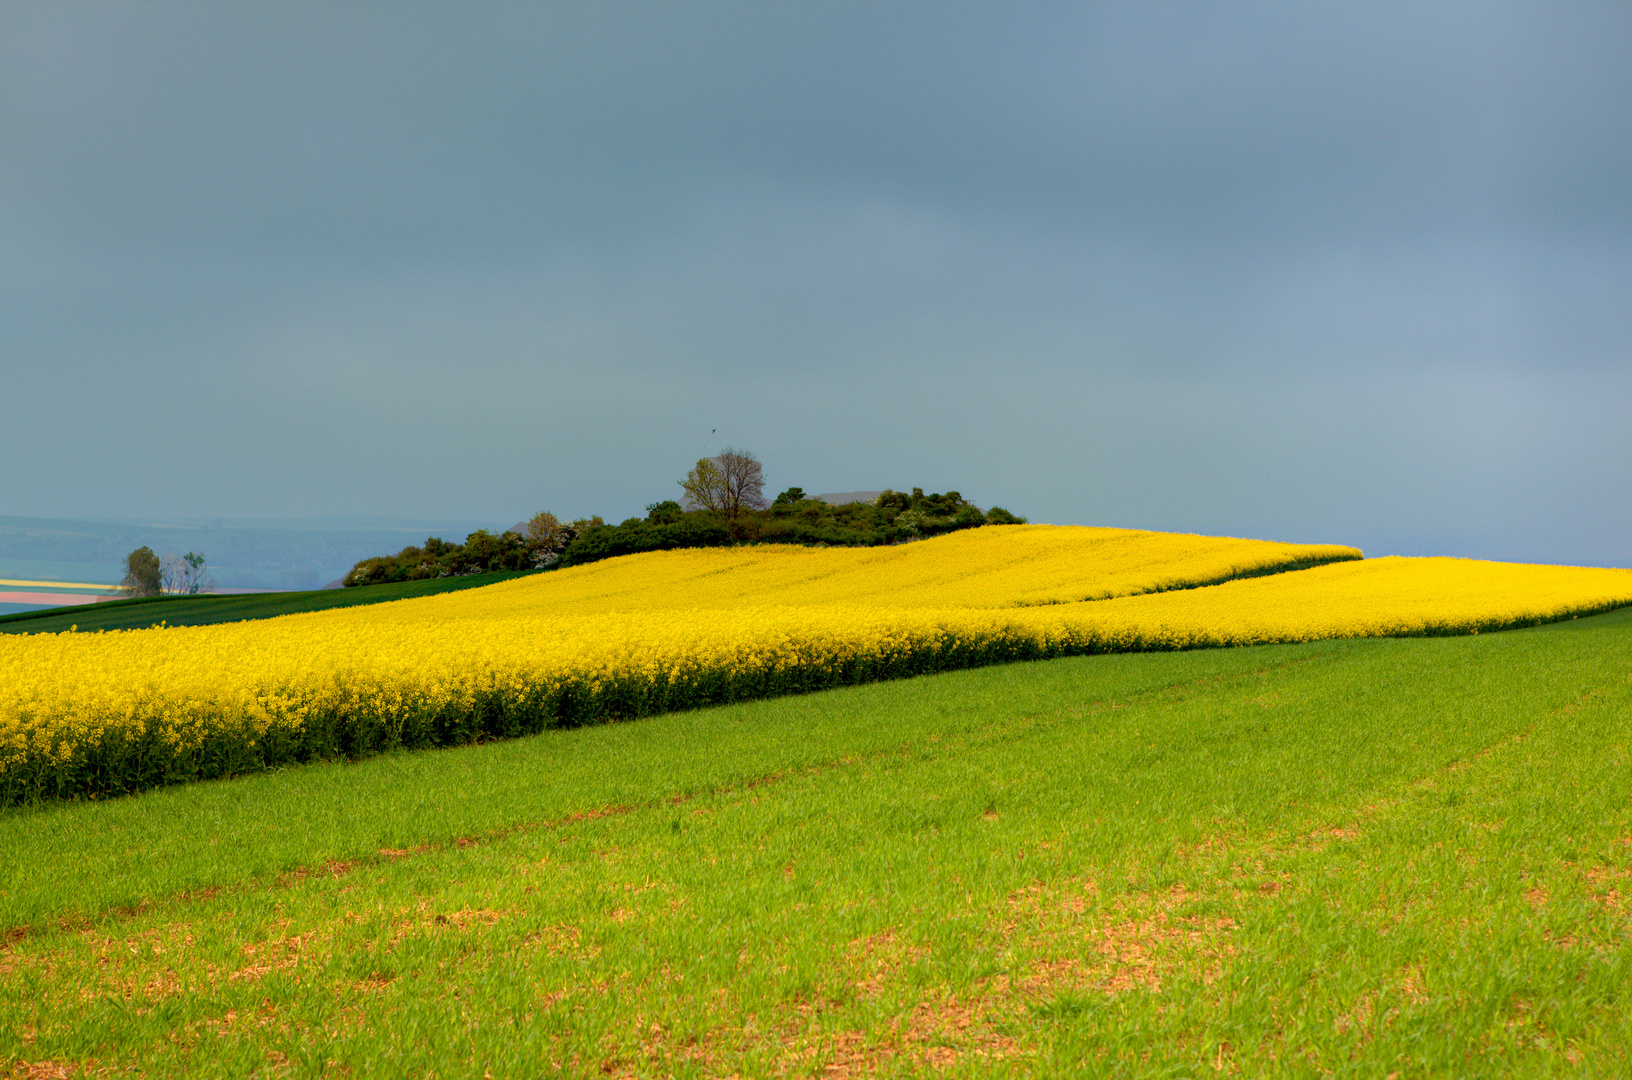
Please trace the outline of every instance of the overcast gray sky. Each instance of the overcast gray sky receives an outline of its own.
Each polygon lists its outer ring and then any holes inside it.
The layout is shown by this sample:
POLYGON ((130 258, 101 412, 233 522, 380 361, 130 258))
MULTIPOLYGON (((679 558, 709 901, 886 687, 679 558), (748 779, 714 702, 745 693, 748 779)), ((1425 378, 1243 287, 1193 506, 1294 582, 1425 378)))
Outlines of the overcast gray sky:
POLYGON ((1371 554, 1408 553, 1632 566, 1632 4, 847 3, 808 4, 355 5, 0 3, 0 514, 86 517, 380 515, 515 521, 541 508, 620 519, 666 497, 695 458, 730 444, 759 453, 772 491, 925 486, 1047 520, 1357 544, 1371 554))

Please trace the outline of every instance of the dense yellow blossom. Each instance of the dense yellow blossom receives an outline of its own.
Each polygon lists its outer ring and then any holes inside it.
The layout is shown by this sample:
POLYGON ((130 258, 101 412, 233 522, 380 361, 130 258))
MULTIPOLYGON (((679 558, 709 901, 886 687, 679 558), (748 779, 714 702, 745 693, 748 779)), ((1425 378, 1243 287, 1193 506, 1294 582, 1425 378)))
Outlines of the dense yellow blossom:
POLYGON ((999 607, 1088 600, 1208 584, 1243 575, 1361 557, 1359 549, 1335 545, 1305 545, 1125 529, 1024 525, 965 530, 920 543, 881 547, 817 549, 787 545, 673 550, 591 564, 482 591, 445 594, 446 609, 517 612, 567 607, 584 614, 626 610, 700 610, 762 605, 822 605, 999 607))
POLYGON ((514 735, 559 725, 1019 658, 1398 634, 1463 633, 1538 622, 1632 603, 1632 571, 1402 558, 1336 562, 1186 590, 1183 585, 1355 555, 1353 551, 1126 531, 1033 526, 983 529, 888 549, 737 548, 650 553, 433 597, 226 625, 103 633, 0 637, 0 800, 47 794, 115 793, 198 776, 224 775, 285 761, 514 735))

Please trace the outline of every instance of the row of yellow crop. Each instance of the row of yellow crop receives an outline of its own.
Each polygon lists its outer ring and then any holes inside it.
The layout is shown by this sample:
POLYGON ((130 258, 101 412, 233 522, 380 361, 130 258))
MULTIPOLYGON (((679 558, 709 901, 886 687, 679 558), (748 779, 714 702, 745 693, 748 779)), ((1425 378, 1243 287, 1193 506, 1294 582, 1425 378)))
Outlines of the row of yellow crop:
MULTIPOLYGON (((1461 633, 1528 624, 1632 603, 1632 571, 1528 566, 1439 559, 1384 559, 1336 564, 1198 589, 1047 606, 997 607, 791 602, 807 568, 798 557, 775 562, 786 575, 751 603, 675 610, 667 593, 653 592, 643 610, 626 586, 664 553, 594 564, 575 581, 565 572, 432 598, 212 627, 0 638, 0 800, 131 791, 196 777, 228 775, 284 762, 512 736, 555 726, 1022 658, 1393 634, 1461 633)), ((725 581, 742 563, 729 551, 682 553, 698 575, 713 556, 715 576, 725 581)))
POLYGON ((886 547, 817 549, 786 545, 676 550, 611 560, 477 590, 445 594, 425 608, 401 604, 395 617, 413 621, 426 610, 487 615, 570 610, 585 615, 615 611, 723 609, 772 603, 785 606, 1002 607, 1088 600, 1198 586, 1238 577, 1362 557, 1358 549, 1336 545, 1307 545, 1124 529, 1037 525, 969 529, 923 542, 886 547))

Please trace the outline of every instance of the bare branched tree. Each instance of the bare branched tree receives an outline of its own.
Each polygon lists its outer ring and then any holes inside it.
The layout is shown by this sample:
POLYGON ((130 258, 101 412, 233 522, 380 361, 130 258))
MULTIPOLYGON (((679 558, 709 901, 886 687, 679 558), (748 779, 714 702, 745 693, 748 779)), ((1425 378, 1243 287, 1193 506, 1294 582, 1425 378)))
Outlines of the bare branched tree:
POLYGON ((768 504, 763 494, 763 465, 750 451, 727 448, 716 458, 722 474, 726 501, 726 516, 733 521, 744 510, 764 510, 768 504))
POLYGON ((206 559, 201 553, 189 552, 184 555, 168 554, 163 558, 161 571, 162 591, 169 594, 191 595, 212 592, 215 586, 212 578, 208 571, 206 559))
POLYGON ((723 516, 734 530, 738 517, 746 510, 763 510, 767 504, 763 494, 763 465, 752 452, 728 447, 712 459, 701 459, 680 484, 684 491, 687 508, 713 511, 723 516))

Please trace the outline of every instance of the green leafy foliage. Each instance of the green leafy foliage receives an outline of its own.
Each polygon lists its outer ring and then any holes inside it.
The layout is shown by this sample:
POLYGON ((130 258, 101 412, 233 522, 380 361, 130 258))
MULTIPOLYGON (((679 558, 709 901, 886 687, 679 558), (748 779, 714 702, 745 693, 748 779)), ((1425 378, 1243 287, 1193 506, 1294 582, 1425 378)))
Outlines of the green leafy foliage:
MULTIPOLYGON (((649 505, 646 518, 635 518, 581 534, 562 551, 558 566, 580 565, 604 558, 647 551, 724 545, 730 543, 786 543, 816 546, 873 546, 896 543, 996 522, 956 492, 926 494, 918 487, 907 493, 887 491, 873 502, 836 505, 806 497, 802 488, 790 487, 763 510, 741 510, 733 526, 724 514, 706 509, 686 511, 674 500, 649 505)), ((1000 510, 998 522, 1011 523, 1023 520, 1000 510)))
POLYGON ((817 500, 804 498, 797 487, 786 492, 759 517, 759 527, 753 538, 763 542, 865 546, 896 543, 917 538, 932 536, 987 524, 986 515, 955 491, 926 495, 921 488, 912 488, 910 494, 887 489, 870 503, 852 503, 836 506, 817 500), (792 492, 799 492, 801 497, 793 499, 792 492))
POLYGON ((134 597, 151 597, 160 595, 162 591, 162 564, 156 553, 145 545, 131 552, 126 559, 127 570, 119 588, 128 595, 134 597))
POLYGON ((683 509, 680 503, 674 500, 666 500, 646 505, 647 521, 652 524, 659 525, 672 524, 680 520, 683 515, 683 509))
POLYGON ((671 519, 659 523, 647 518, 631 518, 616 526, 607 526, 586 531, 564 549, 557 564, 563 567, 588 563, 613 556, 668 549, 719 546, 730 542, 729 532, 722 517, 706 512, 680 512, 672 515, 665 511, 662 516, 671 519))
POLYGON ((529 521, 526 535, 510 530, 497 534, 481 529, 468 535, 463 545, 456 545, 437 537, 429 537, 423 546, 408 546, 395 555, 373 557, 359 561, 342 581, 346 588, 480 574, 545 568, 555 564, 567 548, 580 537, 605 527, 600 516, 563 523, 545 510, 529 521))

